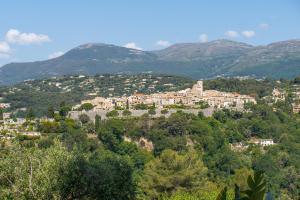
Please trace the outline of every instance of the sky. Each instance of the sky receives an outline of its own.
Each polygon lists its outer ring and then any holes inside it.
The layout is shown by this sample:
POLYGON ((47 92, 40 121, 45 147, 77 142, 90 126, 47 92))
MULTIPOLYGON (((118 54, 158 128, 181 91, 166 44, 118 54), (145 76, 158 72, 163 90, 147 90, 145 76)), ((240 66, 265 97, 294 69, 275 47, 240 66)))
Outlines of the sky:
POLYGON ((0 66, 12 62, 22 62, 42 60, 56 57, 81 44, 99 42, 145 50, 155 50, 165 48, 175 43, 188 42, 207 42, 218 39, 229 39, 256 45, 265 45, 273 42, 294 39, 300 39, 300 0, 198 0, 105 0, 28 0, 24 1, 16 0, 0 0, 0 66))

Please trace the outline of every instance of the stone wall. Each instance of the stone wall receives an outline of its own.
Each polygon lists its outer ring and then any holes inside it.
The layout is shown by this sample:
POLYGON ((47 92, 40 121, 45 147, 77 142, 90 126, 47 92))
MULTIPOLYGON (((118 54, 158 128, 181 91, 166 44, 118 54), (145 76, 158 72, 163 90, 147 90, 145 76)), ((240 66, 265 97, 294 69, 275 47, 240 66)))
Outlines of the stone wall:
MULTIPOLYGON (((102 118, 100 119, 107 119, 106 114, 112 110, 107 110, 93 109, 95 110, 85 111, 73 111, 69 112, 69 117, 77 120, 81 114, 85 114, 88 115, 91 120, 94 120, 96 115, 98 115, 102 118)), ((182 111, 186 113, 191 113, 196 115, 201 111, 203 112, 204 116, 209 117, 207 116, 212 116, 214 109, 212 108, 208 108, 204 109, 179 109, 182 111)), ((155 118, 162 116, 168 117, 173 113, 175 113, 179 110, 175 109, 169 109, 167 114, 161 114, 161 110, 163 110, 158 108, 154 111, 156 111, 156 114, 151 117, 157 117, 155 118)), ((136 110, 130 109, 130 110, 132 114, 131 116, 138 117, 142 116, 144 114, 148 113, 148 110, 136 110)), ((122 110, 119 110, 119 116, 122 117, 122 110)))

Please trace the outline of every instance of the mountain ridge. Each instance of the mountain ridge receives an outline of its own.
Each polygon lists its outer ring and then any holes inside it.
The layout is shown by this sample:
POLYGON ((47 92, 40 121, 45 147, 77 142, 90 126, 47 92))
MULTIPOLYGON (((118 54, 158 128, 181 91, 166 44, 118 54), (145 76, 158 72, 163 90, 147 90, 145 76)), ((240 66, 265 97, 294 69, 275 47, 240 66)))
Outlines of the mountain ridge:
POLYGON ((220 76, 245 76, 279 78, 291 78, 300 74, 300 40, 296 39, 271 43, 267 45, 254 46, 249 44, 225 39, 221 39, 203 43, 178 43, 161 50, 151 51, 145 51, 127 48, 111 44, 99 43, 88 43, 80 45, 70 50, 63 55, 59 57, 47 60, 21 63, 10 63, 0 68, 0 84, 12 84, 21 82, 27 79, 33 79, 73 74, 85 74, 92 75, 98 73, 140 73, 145 72, 162 73, 189 76, 196 79, 202 78, 202 79, 220 76))

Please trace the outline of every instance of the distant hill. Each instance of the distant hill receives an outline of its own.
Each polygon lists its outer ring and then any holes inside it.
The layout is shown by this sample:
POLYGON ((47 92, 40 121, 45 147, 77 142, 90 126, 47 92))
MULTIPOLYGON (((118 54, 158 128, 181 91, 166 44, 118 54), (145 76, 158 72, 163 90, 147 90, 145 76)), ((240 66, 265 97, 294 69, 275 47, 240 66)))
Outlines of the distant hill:
POLYGON ((147 94, 159 92, 176 91, 191 87, 195 81, 184 77, 148 74, 128 75, 123 75, 103 74, 105 75, 87 76, 69 76, 55 77, 38 80, 27 81, 11 86, 0 86, 0 102, 11 103, 10 111, 15 111, 24 108, 32 108, 37 115, 45 115, 49 106, 52 106, 57 109, 61 102, 65 102, 67 104, 72 106, 78 104, 82 100, 94 98, 96 96, 108 97, 115 96, 128 96, 137 93, 142 93, 147 94))
POLYGON ((165 49, 157 51, 142 51, 108 44, 96 43, 84 44, 69 51, 60 57, 44 61, 21 63, 10 63, 0 68, 0 84, 12 84, 29 79, 38 79, 53 76, 57 76, 73 74, 86 74, 91 75, 95 74, 114 73, 132 74, 144 72, 162 73, 188 76, 197 79, 205 79, 220 76, 245 76, 279 78, 291 78, 300 75, 300 40, 292 40, 273 43, 265 46, 253 46, 248 44, 227 40, 217 40, 205 43, 187 43, 175 44, 165 49))

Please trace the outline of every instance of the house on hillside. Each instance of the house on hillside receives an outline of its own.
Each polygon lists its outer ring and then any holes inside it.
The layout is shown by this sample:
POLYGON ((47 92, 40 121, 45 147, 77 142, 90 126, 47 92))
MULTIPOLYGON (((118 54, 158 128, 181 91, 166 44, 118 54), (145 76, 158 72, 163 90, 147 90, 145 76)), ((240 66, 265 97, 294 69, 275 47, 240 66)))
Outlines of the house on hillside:
POLYGON ((261 146, 265 147, 263 146, 268 146, 275 145, 274 141, 272 140, 274 139, 251 139, 249 142, 249 143, 261 146))
POLYGON ((294 103, 292 104, 293 112, 294 113, 299 113, 300 111, 300 104, 294 103))

